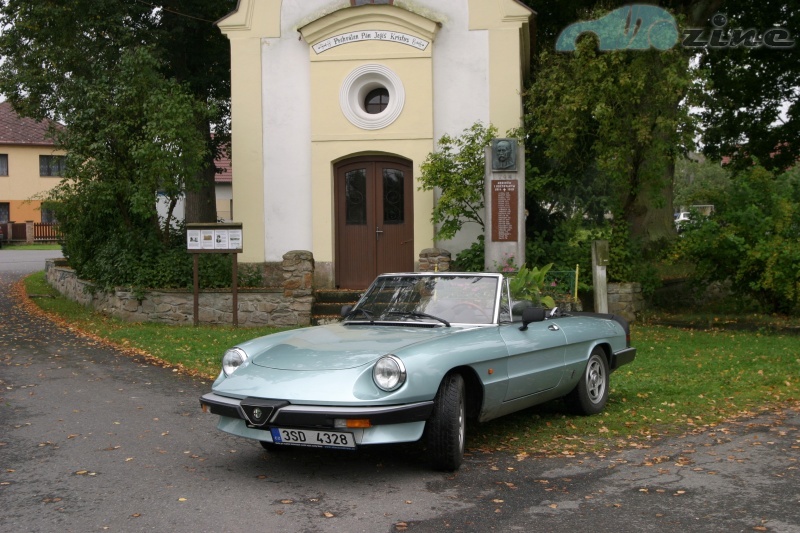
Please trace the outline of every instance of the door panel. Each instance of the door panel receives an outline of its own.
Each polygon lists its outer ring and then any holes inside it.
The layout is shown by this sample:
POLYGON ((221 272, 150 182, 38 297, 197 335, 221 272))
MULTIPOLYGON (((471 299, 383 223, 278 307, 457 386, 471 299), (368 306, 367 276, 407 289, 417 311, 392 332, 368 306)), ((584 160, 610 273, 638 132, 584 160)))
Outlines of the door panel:
POLYGON ((529 324, 527 331, 520 331, 518 322, 509 327, 501 327, 501 334, 509 352, 508 367, 509 384, 505 400, 511 400, 550 389, 557 386, 562 378, 565 362, 565 352, 566 337, 561 329, 545 321, 529 324))
POLYGON ((378 167, 380 173, 377 179, 380 189, 379 193, 376 199, 377 207, 377 218, 380 228, 376 239, 377 247, 377 257, 376 274, 391 272, 402 272, 413 271, 413 215, 410 197, 413 191, 408 185, 413 185, 409 172, 394 165, 390 166, 384 164, 378 167))
POLYGON ((335 167, 336 220, 336 273, 337 287, 363 290, 379 273, 407 271, 413 270, 413 177, 408 162, 390 158, 369 158, 364 157, 349 160, 335 167))

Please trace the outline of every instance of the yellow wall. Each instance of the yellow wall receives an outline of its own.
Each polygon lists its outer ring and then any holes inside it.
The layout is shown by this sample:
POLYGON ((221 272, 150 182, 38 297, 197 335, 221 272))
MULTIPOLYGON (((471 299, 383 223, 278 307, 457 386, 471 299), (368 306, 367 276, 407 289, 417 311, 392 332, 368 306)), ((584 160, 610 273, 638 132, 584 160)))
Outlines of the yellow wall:
MULTIPOLYGON (((415 178, 420 176, 419 165, 435 147, 433 116, 433 52, 439 22, 396 6, 376 5, 341 9, 316 18, 310 11, 304 26, 295 29, 309 46, 311 93, 312 251, 317 262, 325 263, 334 261, 334 232, 333 164, 344 158, 372 153, 393 154, 413 161, 415 178), (402 81, 405 92, 405 107, 396 121, 381 129, 366 131, 352 124, 343 113, 339 103, 339 91, 346 76, 360 65, 378 63, 393 71, 402 81), (378 41, 348 43, 317 54, 311 46, 334 35, 362 29, 395 31, 417 36, 431 43, 424 52, 402 44, 378 41)), ((281 36, 282 0, 240 0, 236 11, 216 24, 230 40, 232 61, 232 97, 233 167, 236 171, 233 183, 235 218, 245 226, 243 262, 262 262, 265 256, 265 176, 263 139, 264 117, 262 80, 270 80, 280 73, 264 72, 264 54, 270 54, 268 39, 298 38, 296 34, 281 36)), ((521 125, 522 115, 521 99, 523 66, 529 60, 525 43, 531 11, 514 0, 465 0, 469 10, 469 30, 488 31, 490 70, 490 121, 503 133, 521 125)), ((434 196, 432 192, 421 192, 414 186, 414 240, 416 253, 434 244, 431 218, 434 196)))
POLYGON ((339 33, 376 29, 416 36, 431 43, 424 51, 403 44, 381 41, 358 42, 336 47, 319 54, 309 48, 309 58, 311 62, 312 176, 313 243, 315 260, 322 263, 333 262, 335 254, 335 224, 333 176, 333 165, 340 160, 358 155, 375 154, 390 154, 412 160, 415 180, 413 205, 414 215, 414 258, 418 257, 420 250, 433 246, 433 229, 430 219, 433 203, 433 193, 418 191, 419 165, 434 148, 432 96, 433 91, 431 50, 437 26, 431 21, 409 12, 388 6, 376 6, 366 9, 338 11, 299 30, 310 46, 339 33), (359 66, 378 63, 393 72, 402 82, 405 98, 402 114, 393 122, 382 129, 364 130, 354 125, 345 117, 339 104, 339 93, 344 79, 359 66))
POLYGON ((0 154, 8 154, 8 176, 0 176, 0 202, 9 204, 9 220, 17 222, 33 221, 41 222, 40 200, 33 200, 38 195, 48 191, 61 182, 61 177, 41 177, 39 169, 39 155, 64 155, 64 152, 55 150, 50 146, 36 146, 0 145, 0 154))

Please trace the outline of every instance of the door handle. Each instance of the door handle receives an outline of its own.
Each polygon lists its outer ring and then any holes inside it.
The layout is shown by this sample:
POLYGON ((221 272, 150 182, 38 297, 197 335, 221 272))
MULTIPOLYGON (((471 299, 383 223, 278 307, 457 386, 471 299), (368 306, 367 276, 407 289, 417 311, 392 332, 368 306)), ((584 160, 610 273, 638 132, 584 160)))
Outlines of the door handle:
POLYGON ((560 329, 556 324, 552 324, 548 326, 548 329, 552 331, 557 331, 560 329))
POLYGON ((380 230, 379 226, 376 226, 376 239, 378 239, 380 235, 380 234, 384 233, 383 230, 380 230))

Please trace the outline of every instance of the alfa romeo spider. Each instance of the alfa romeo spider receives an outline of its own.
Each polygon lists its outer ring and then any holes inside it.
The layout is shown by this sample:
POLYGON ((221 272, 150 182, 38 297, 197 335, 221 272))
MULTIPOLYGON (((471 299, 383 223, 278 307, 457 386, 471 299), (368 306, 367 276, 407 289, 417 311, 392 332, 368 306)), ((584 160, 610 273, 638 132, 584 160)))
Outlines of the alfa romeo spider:
POLYGON ((530 302, 513 300, 507 277, 498 273, 402 273, 380 275, 353 306, 345 306, 339 323, 285 331, 250 340, 225 351, 221 371, 210 391, 199 398, 203 410, 219 416, 217 429, 260 442, 266 450, 282 446, 303 446, 351 450, 370 445, 424 441, 433 468, 452 471, 461 467, 468 424, 480 423, 561 397, 570 410, 587 416, 603 411, 608 399, 610 373, 635 359, 636 349, 630 346, 630 329, 623 317, 606 314, 565 312, 537 307, 530 302))

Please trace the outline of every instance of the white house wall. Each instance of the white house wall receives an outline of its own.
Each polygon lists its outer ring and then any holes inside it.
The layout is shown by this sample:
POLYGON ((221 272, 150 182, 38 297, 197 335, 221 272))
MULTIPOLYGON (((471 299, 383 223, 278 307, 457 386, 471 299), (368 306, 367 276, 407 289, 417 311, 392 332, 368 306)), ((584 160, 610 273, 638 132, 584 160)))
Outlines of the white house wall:
MULTIPOLYGON (((438 34, 433 53, 434 79, 434 139, 436 143, 444 135, 457 136, 465 129, 479 121, 488 126, 490 122, 489 96, 489 38, 487 30, 469 30, 467 1, 461 0, 443 0, 436 3, 436 8, 446 12, 447 18, 438 34)), ((475 241, 480 233, 480 227, 476 224, 467 224, 453 240, 436 242, 437 246, 448 250, 455 254, 475 241)))

